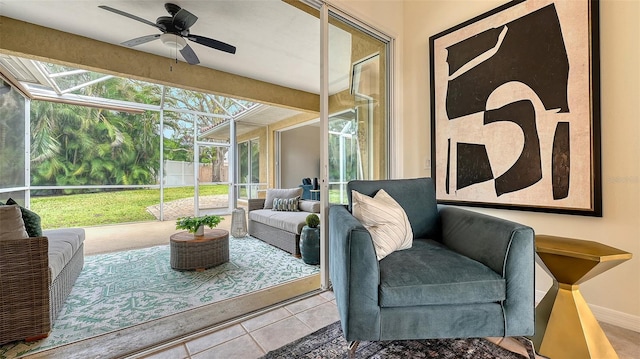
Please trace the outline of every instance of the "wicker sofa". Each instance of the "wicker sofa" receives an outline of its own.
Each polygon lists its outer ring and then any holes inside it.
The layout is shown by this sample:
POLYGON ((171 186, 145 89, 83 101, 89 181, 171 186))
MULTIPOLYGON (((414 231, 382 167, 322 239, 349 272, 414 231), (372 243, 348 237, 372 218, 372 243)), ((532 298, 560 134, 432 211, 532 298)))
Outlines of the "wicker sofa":
POLYGON ((82 269, 84 263, 83 244, 85 237, 84 229, 78 228, 46 230, 38 237, 20 238, 0 240, 0 344, 21 340, 37 340, 48 336, 53 324, 82 269))
POLYGON ((320 213, 320 202, 312 200, 299 200, 299 211, 292 212, 280 211, 276 211, 271 208, 265 208, 265 203, 266 199, 250 199, 248 202, 248 230, 250 235, 290 253, 297 257, 301 257, 299 246, 300 234, 305 224, 306 217, 311 213, 320 213))

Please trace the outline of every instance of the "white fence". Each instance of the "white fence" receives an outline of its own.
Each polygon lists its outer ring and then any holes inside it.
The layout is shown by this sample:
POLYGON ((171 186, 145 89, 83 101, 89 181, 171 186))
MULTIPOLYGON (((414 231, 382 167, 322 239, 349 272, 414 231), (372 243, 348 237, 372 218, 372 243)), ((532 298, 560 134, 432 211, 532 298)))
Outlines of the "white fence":
MULTIPOLYGON (((167 160, 164 165, 164 170, 165 186, 169 187, 186 186, 192 186, 195 184, 194 177, 194 162, 187 162, 167 160)), ((211 164, 200 164, 199 173, 199 178, 200 182, 214 182, 212 174, 213 169, 211 164)), ((226 182, 229 180, 228 173, 228 167, 225 163, 221 171, 221 178, 216 182, 226 182)))

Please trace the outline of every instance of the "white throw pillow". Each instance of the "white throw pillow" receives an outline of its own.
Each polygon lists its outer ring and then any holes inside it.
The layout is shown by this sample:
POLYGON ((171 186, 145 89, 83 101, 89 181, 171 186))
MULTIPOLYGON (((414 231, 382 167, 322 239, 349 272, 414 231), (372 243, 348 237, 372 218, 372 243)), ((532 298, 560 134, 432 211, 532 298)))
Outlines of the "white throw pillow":
POLYGON ((28 238, 29 236, 26 231, 20 208, 16 205, 0 205, 0 240, 19 239, 28 238))
POLYGON ((387 192, 382 189, 372 198, 352 189, 352 202, 353 214, 365 227, 371 234, 376 252, 377 259, 380 260, 394 251, 398 250, 407 249, 412 247, 413 235, 412 229, 405 211, 387 192))

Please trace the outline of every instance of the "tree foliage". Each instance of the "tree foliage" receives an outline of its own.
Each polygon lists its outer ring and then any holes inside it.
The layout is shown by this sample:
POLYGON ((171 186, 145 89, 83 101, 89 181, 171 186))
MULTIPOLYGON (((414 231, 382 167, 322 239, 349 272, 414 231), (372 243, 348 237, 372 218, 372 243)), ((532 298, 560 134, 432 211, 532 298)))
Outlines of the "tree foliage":
POLYGON ((25 129, 24 122, 24 108, 25 100, 16 92, 8 88, 2 80, 0 80, 0 90, 5 90, 0 93, 0 174, 0 188, 25 186, 24 174, 25 168, 24 161, 24 133, 25 129))
MULTIPOLYGON (((146 111, 142 114, 122 112, 82 106, 41 101, 31 101, 31 184, 38 186, 112 185, 146 185, 159 183, 160 151, 160 139, 164 141, 164 155, 166 160, 193 161, 194 126, 193 115, 171 111, 165 111, 164 121, 165 127, 160 131, 159 111, 146 111)), ((120 78, 111 78, 79 89, 75 93, 79 95, 107 98, 146 104, 159 104, 163 87, 120 78)), ((165 106, 208 113, 222 113, 218 100, 211 95, 173 89, 165 99, 165 106)), ((201 158, 203 162, 219 162, 224 154, 213 151, 202 151, 201 158)), ((197 116, 196 126, 203 127, 214 125, 215 119, 207 116, 197 116)), ((76 82, 94 80, 95 74, 86 73, 74 81, 67 80, 64 86, 74 86, 76 82)))

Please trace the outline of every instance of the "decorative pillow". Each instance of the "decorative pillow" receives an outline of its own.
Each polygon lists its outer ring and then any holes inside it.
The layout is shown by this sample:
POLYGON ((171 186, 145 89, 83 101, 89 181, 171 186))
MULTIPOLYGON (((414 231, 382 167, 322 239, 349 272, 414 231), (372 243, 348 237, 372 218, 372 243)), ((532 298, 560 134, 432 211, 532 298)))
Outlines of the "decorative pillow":
POLYGON ((300 200, 299 203, 299 210, 301 211, 315 213, 320 213, 320 201, 312 200, 300 200))
POLYGON ((272 210, 277 211, 298 211, 298 209, 299 201, 300 197, 296 197, 292 198, 274 198, 273 201, 273 206, 272 210))
POLYGON ((287 189, 267 189, 265 202, 264 205, 264 209, 273 209, 273 198, 282 198, 286 199, 290 198, 301 197, 302 195, 303 189, 299 187, 295 188, 287 189))
POLYGON ((34 212, 19 205, 11 198, 9 198, 6 203, 8 205, 18 205, 23 219, 26 230, 30 237, 38 237, 42 236, 41 219, 39 215, 34 212))
POLYGON ((405 211, 387 192, 382 189, 380 189, 373 198, 352 190, 352 202, 353 214, 365 227, 371 234, 378 261, 382 259, 394 251, 398 250, 407 249, 412 247, 413 235, 412 229, 405 211))
POLYGON ((29 236, 25 229, 25 228, 20 209, 17 205, 2 205, 0 208, 0 240, 17 239, 29 238, 29 236))

